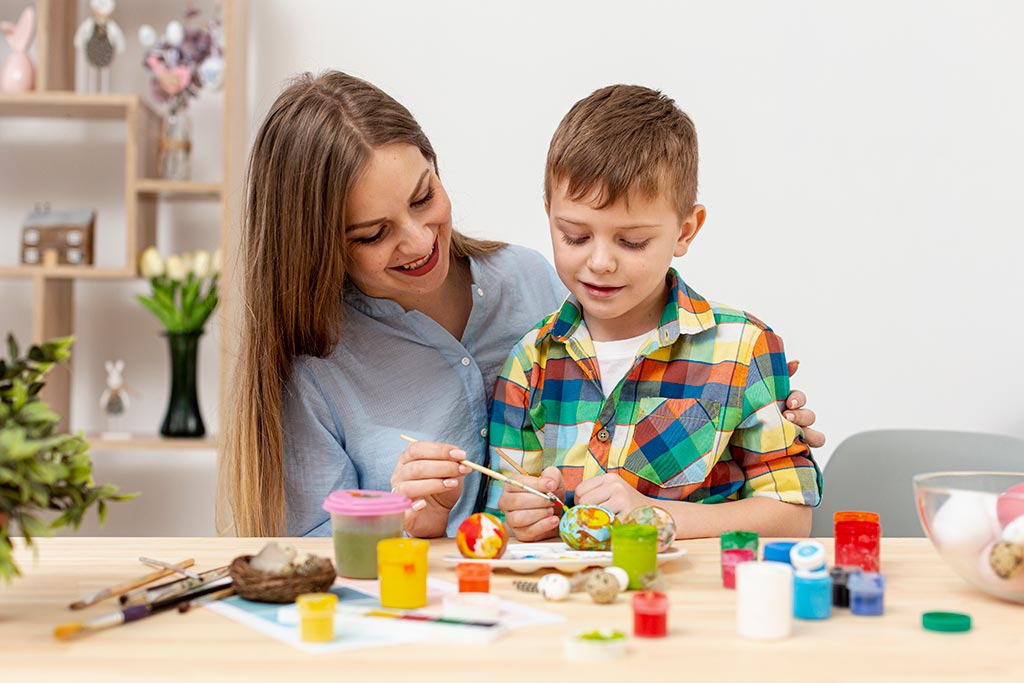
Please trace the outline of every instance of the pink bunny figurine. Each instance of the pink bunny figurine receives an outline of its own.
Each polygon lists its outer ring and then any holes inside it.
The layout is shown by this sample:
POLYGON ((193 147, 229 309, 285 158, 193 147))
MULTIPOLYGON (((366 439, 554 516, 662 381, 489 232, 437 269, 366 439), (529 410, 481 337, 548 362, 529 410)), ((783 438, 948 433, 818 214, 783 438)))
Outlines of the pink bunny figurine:
POLYGON ((12 93, 33 91, 34 85, 34 69, 27 53, 32 37, 34 27, 35 13, 33 7, 29 6, 24 9, 16 25, 9 22, 0 22, 0 26, 12 51, 5 62, 0 73, 0 91, 12 93))

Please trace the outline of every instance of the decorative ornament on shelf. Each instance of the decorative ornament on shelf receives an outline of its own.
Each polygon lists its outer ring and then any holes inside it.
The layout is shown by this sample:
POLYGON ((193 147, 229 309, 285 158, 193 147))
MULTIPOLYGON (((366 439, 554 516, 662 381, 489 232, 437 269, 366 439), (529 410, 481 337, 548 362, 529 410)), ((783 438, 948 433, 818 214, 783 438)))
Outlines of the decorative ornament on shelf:
POLYGON ((0 73, 0 91, 10 93, 31 92, 34 88, 34 68, 28 54, 34 28, 35 14, 33 7, 29 6, 23 10, 16 25, 6 21, 0 23, 0 28, 3 32, 11 51, 6 60, 0 73))
POLYGON ((199 10, 190 7, 186 12, 184 21, 170 21, 161 37, 151 25, 140 26, 138 37, 144 51, 143 65, 151 74, 151 95, 156 102, 166 107, 167 112, 162 128, 158 159, 160 175, 164 179, 185 180, 190 178, 191 124, 188 114, 188 103, 203 90, 219 91, 223 84, 224 69, 222 32, 218 4, 217 15, 204 26, 200 26, 198 20, 199 10))
POLYGON ((204 331, 204 325, 218 303, 217 285, 221 266, 221 253, 219 249, 212 254, 202 250, 195 252, 169 256, 165 261, 153 246, 144 251, 140 259, 140 274, 151 282, 151 295, 136 295, 137 300, 160 320, 164 327, 169 346, 171 365, 171 388, 167 411, 160 432, 165 437, 202 437, 205 431, 198 403, 197 382, 197 359, 199 339, 204 331))
POLYGON ((122 430, 124 415, 130 404, 130 395, 123 380, 124 361, 119 359, 114 361, 106 361, 104 365, 107 373, 106 383, 107 387, 102 393, 100 399, 100 405, 104 413, 106 424, 105 429, 100 435, 102 439, 113 440, 126 440, 131 438, 131 434, 122 430))
POLYGON ((109 93, 110 87, 109 68, 115 56, 124 52, 126 45, 124 35, 118 24, 111 17, 116 7, 115 0, 90 0, 91 15, 79 25, 74 37, 74 46, 81 53, 87 66, 86 92, 109 93))
POLYGON ((136 494, 119 494, 115 485, 94 485, 88 444, 80 434, 57 434, 58 416, 39 397, 45 375, 57 364, 70 358, 71 337, 59 338, 30 348, 26 357, 20 357, 17 343, 12 335, 7 338, 8 359, 0 359, 0 577, 7 581, 20 573, 13 560, 11 536, 21 535, 30 546, 35 536, 50 536, 55 529, 70 526, 77 529, 87 509, 96 504, 100 520, 105 518, 107 502, 131 499, 136 494), (45 521, 38 516, 48 510, 60 513, 51 521, 45 521))

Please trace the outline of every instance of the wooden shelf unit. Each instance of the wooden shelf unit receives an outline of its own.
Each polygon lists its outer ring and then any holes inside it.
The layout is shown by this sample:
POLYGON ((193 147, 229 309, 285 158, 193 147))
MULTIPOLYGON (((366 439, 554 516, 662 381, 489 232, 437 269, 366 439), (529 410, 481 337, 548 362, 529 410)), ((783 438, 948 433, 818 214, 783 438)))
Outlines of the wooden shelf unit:
MULTIPOLYGON (((221 203, 220 247, 225 255, 221 278, 220 319, 228 320, 231 308, 228 267, 235 242, 234 224, 242 213, 239 202, 244 193, 228 190, 241 187, 246 157, 246 32, 248 7, 246 0, 222 0, 225 70, 221 182, 171 181, 158 178, 157 152, 162 117, 139 94, 83 94, 74 92, 76 50, 72 38, 80 20, 77 0, 36 0, 36 91, 22 94, 0 94, 0 118, 19 118, 122 121, 126 127, 124 200, 126 228, 124 265, 116 267, 16 265, 0 266, 0 278, 31 278, 33 282, 33 344, 54 337, 74 334, 74 281, 79 280, 124 280, 138 277, 138 257, 143 249, 156 243, 158 201, 219 201, 221 203)), ((156 436, 139 436, 126 441, 90 440, 94 449, 131 450, 216 448, 216 439, 166 439, 156 436)), ((41 395, 63 419, 59 428, 66 431, 70 422, 73 365, 53 370, 41 395)), ((224 393, 231 368, 233 339, 228 331, 236 328, 230 324, 222 326, 220 357, 220 392, 224 393)))
POLYGON ((216 437, 211 437, 195 439, 179 438, 168 438, 157 435, 132 434, 129 439, 107 439, 100 435, 92 435, 87 434, 86 439, 94 451, 151 451, 170 450, 174 451, 217 450, 217 442, 216 437))

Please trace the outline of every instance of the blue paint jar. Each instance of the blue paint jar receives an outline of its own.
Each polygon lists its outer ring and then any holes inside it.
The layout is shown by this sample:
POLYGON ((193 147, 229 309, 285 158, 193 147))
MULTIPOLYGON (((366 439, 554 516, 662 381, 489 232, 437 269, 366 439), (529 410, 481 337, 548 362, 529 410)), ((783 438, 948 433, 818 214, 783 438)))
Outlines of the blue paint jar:
POLYGON ((779 562, 790 564, 790 551, 797 542, 791 541, 778 541, 765 544, 763 550, 763 560, 779 562))
POLYGON ((850 609, 853 614, 865 616, 873 616, 882 615, 884 611, 884 598, 885 582, 883 574, 876 572, 851 573, 846 580, 850 598, 850 609))
POLYGON ((832 607, 832 578, 828 572, 824 570, 818 571, 797 571, 794 576, 794 616, 801 619, 814 620, 828 619, 831 615, 832 607))

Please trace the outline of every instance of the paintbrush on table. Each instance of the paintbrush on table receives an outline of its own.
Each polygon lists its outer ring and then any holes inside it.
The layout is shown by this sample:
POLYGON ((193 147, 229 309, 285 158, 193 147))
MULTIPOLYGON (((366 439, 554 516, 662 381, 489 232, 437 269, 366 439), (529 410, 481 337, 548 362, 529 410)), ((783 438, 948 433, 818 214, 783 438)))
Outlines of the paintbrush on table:
POLYGON ((139 561, 144 564, 152 567, 166 569, 188 578, 199 579, 199 574, 177 565, 156 559, 144 557, 138 557, 139 561))
MULTIPOLYGON (((121 595, 152 582, 174 574, 175 570, 165 569, 161 570, 133 579, 121 584, 102 589, 73 603, 69 607, 73 610, 83 609, 108 598, 121 595)), ((189 558, 174 564, 179 568, 186 568, 195 564, 194 559, 189 558)))
MULTIPOLYGON (((545 499, 559 506, 566 512, 570 508, 553 493, 541 491, 493 470, 482 465, 477 464, 469 460, 462 460, 458 462, 487 476, 545 499)), ((401 433, 400 437, 410 443, 415 443, 417 440, 401 433)))
POLYGON ((139 600, 146 602, 153 602, 180 594, 222 578, 229 574, 229 566, 224 566, 199 573, 198 578, 183 578, 153 586, 136 589, 120 596, 119 600, 122 605, 139 600))
POLYGON ((145 603, 126 607, 122 609, 93 619, 85 622, 74 622, 60 625, 55 628, 54 635, 57 639, 65 640, 74 636, 101 630, 144 618, 156 613, 175 607, 182 603, 188 602, 205 595, 220 591, 231 585, 232 581, 230 577, 225 578, 187 593, 151 603, 145 603))

